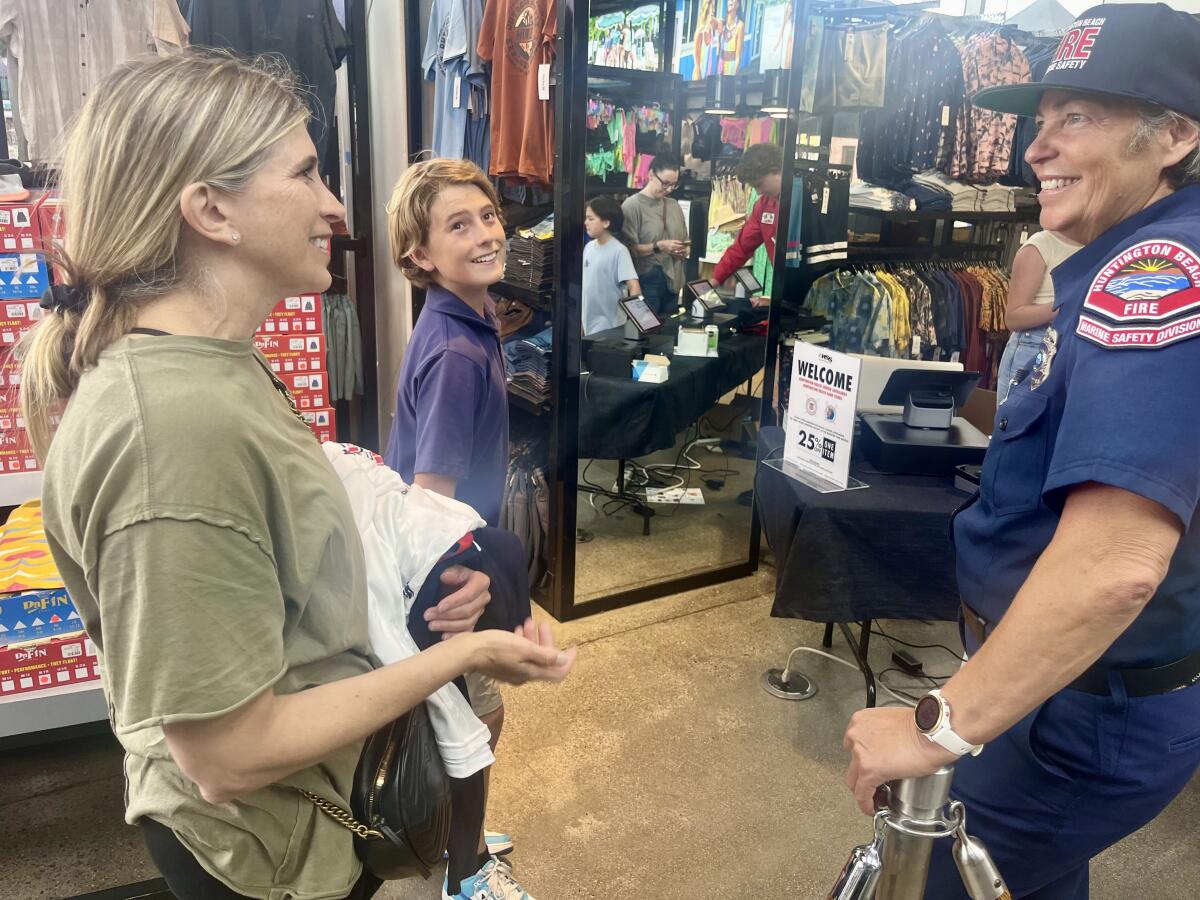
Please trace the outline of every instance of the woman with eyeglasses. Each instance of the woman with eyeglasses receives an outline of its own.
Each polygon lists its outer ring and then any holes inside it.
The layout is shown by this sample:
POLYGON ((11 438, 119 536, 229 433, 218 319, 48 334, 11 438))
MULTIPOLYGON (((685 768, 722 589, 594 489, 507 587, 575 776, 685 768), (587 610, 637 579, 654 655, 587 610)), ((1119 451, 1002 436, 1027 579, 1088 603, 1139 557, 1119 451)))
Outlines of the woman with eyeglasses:
POLYGON ((662 317, 673 315, 678 311, 679 295, 685 279, 684 262, 689 252, 688 227, 680 205, 672 196, 679 184, 681 161, 671 153, 663 153, 653 159, 647 184, 640 192, 629 197, 621 206, 625 221, 623 233, 631 249, 643 295, 649 306, 662 317))

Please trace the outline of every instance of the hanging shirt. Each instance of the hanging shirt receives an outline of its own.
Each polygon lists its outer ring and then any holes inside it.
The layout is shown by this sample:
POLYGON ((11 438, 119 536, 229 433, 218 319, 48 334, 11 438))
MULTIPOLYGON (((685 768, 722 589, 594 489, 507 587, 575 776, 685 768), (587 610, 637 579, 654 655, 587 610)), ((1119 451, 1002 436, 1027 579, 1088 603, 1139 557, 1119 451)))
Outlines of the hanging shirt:
POLYGON ((984 88, 1030 81, 1028 60, 1015 42, 1001 34, 990 33, 974 36, 963 46, 962 55, 965 98, 959 110, 957 125, 957 140, 950 168, 951 177, 975 183, 994 181, 1007 175, 1017 123, 1017 116, 974 107, 968 100, 984 88))
POLYGON ((1099 665, 1115 668, 1160 666, 1200 648, 1200 529, 1191 528, 1200 498, 1200 426, 1197 415, 1200 377, 1200 317, 1188 299, 1200 290, 1200 261, 1195 237, 1200 233, 1200 185, 1180 189, 1112 227, 1054 270, 1056 317, 1047 332, 1033 370, 1015 386, 999 409, 976 500, 956 515, 953 528, 961 597, 989 622, 999 622, 1055 534, 1069 491, 1089 481, 1128 491, 1160 505, 1177 519, 1183 531, 1163 580, 1148 603, 1100 658, 1099 665))
POLYGON ((46 0, 0 0, 0 48, 10 59, 10 80, 15 74, 18 123, 25 147, 21 158, 53 162, 68 122, 77 114, 96 85, 117 66, 130 58, 155 50, 155 0, 109 0, 103 3, 53 2, 46 0))
POLYGON ((538 97, 538 70, 540 65, 551 63, 554 57, 554 42, 557 34, 556 0, 490 0, 486 6, 476 51, 482 59, 492 64, 491 104, 491 174, 495 176, 516 176, 547 185, 552 182, 554 144, 552 102, 538 97))
POLYGON ((472 101, 470 78, 483 75, 483 64, 477 52, 476 43, 468 37, 479 33, 482 17, 482 0, 434 0, 422 65, 425 78, 435 84, 432 150, 437 157, 464 158, 469 115, 468 107, 472 101))
POLYGON ((775 256, 778 208, 778 198, 764 195, 758 199, 733 245, 726 250, 715 270, 713 278, 716 284, 721 284, 746 264, 760 246, 765 246, 769 259, 774 260, 775 256))
POLYGON ((331 5, 331 0, 263 0, 251 4, 240 0, 191 0, 189 18, 192 45, 229 49, 242 56, 253 57, 265 54, 277 54, 285 59, 308 89, 307 97, 312 115, 308 130, 321 158, 321 171, 327 171, 327 135, 333 126, 335 111, 336 73, 349 47, 349 40, 331 5))

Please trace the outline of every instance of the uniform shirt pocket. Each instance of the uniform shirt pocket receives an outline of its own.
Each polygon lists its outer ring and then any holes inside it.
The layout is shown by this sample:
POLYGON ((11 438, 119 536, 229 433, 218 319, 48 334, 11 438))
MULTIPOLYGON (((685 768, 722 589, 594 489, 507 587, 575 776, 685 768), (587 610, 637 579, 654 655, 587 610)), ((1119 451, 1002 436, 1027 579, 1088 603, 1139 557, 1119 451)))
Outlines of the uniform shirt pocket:
POLYGON ((1014 389, 998 412, 981 479, 981 496, 997 516, 1029 512, 1036 509, 1040 501, 1045 476, 1048 441, 1048 430, 1046 420, 1047 398, 1027 389, 1014 389))

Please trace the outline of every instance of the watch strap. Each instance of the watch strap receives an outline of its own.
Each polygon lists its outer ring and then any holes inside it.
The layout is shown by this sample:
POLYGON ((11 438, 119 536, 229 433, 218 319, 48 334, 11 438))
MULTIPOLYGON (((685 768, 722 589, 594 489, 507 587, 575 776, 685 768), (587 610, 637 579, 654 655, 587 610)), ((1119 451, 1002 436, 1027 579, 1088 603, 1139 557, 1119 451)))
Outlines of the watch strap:
POLYGON ((926 738, 960 757, 967 755, 977 756, 983 750, 983 744, 975 745, 963 739, 953 730, 950 719, 951 711, 949 704, 942 695, 940 690, 935 689, 927 695, 936 699, 941 708, 938 726, 929 732, 922 731, 926 738))

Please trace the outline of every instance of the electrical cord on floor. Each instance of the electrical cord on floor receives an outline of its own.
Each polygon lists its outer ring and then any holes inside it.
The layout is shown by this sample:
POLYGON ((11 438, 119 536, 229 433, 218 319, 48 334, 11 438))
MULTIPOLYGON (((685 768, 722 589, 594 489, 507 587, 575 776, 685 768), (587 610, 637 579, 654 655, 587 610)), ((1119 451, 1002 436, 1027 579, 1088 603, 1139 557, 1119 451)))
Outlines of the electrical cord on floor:
MULTIPOLYGON (((888 685, 883 676, 890 673, 909 674, 898 668, 889 667, 876 674, 876 683, 889 694, 909 706, 915 707, 919 698, 910 694, 899 686, 888 685)), ((949 676, 923 676, 918 676, 924 678, 933 687, 939 687, 949 680, 949 676)))
POLYGON ((876 627, 872 628, 872 633, 881 636, 891 643, 899 644, 906 647, 918 649, 940 649, 945 651, 961 662, 965 662, 966 658, 964 654, 956 651, 946 645, 938 643, 930 644, 922 644, 906 641, 888 634, 876 623, 876 627))
MULTIPOLYGON (((906 706, 915 707, 918 699, 899 688, 894 689, 884 681, 883 675, 890 672, 903 672, 896 668, 888 668, 876 674, 875 679, 878 686, 895 700, 906 706)), ((861 670, 856 662, 851 662, 825 651, 807 647, 795 647, 789 655, 784 668, 785 673, 790 671, 793 658, 798 653, 807 653, 823 657, 852 669, 861 674, 861 670)), ((933 683, 935 687, 948 680, 950 676, 920 676, 933 683)))

